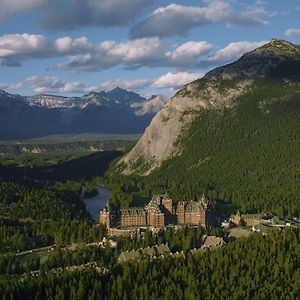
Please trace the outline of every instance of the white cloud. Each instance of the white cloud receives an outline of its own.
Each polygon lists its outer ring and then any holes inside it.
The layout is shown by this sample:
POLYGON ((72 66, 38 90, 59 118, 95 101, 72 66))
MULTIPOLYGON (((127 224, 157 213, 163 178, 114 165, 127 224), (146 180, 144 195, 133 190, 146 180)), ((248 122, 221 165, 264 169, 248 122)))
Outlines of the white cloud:
POLYGON ((106 90, 110 90, 118 87, 129 90, 139 90, 149 86, 154 82, 152 80, 144 79, 128 80, 124 79, 108 80, 93 86, 87 86, 83 83, 79 81, 68 81, 60 79, 55 76, 47 76, 43 77, 35 76, 28 77, 22 82, 15 83, 10 85, 6 84, 0 84, 0 88, 12 90, 24 89, 29 88, 35 93, 84 93, 94 91, 106 90))
POLYGON ((111 68, 119 64, 123 64, 130 68, 137 67, 141 64, 150 63, 155 58, 156 58, 166 51, 168 45, 157 38, 152 38, 148 39, 144 39, 134 40, 118 43, 115 41, 106 41, 102 42, 98 45, 96 45, 86 53, 78 55, 71 56, 67 62, 56 66, 59 68, 74 71, 94 71, 111 68))
POLYGON ((149 38, 151 39, 143 38, 145 39, 140 39, 128 41, 121 43, 117 43, 108 51, 108 55, 115 57, 121 58, 125 64, 130 64, 139 63, 142 61, 149 61, 153 60, 153 57, 156 57, 166 50, 168 44, 166 44, 157 38, 149 38))
POLYGON ((172 52, 167 53, 167 57, 169 58, 170 65, 176 66, 179 67, 186 67, 195 65, 197 62, 199 57, 207 54, 215 47, 212 45, 205 41, 195 42, 197 41, 190 41, 183 44, 178 47, 172 52))
POLYGON ((119 65, 129 69, 133 69, 141 67, 169 67, 177 69, 182 69, 212 66, 220 64, 238 59, 241 55, 261 45, 266 42, 255 42, 243 41, 231 43, 224 48, 212 54, 213 45, 205 41, 189 41, 180 45, 174 45, 167 41, 157 37, 145 38, 120 42, 112 40, 107 40, 97 44, 91 43, 86 37, 72 38, 67 36, 59 38, 55 40, 50 40, 42 35, 38 35, 25 33, 23 34, 9 34, 0 36, 0 59, 2 65, 11 66, 20 66, 23 61, 31 59, 43 59, 57 57, 68 57, 64 62, 57 65, 56 68, 77 72, 84 72, 97 71, 112 68, 119 65))
POLYGON ((265 19, 267 16, 267 12, 260 8, 252 9, 248 9, 244 11, 236 11, 230 6, 230 1, 218 0, 206 1, 207 5, 202 7, 178 5, 173 3, 165 7, 161 7, 157 9, 140 22, 132 27, 130 31, 130 36, 133 38, 150 37, 157 36, 162 37, 179 36, 187 33, 192 28, 215 22, 221 22, 229 26, 247 26, 264 25, 268 23, 265 19))
POLYGON ((2 65, 19 66, 23 60, 32 59, 48 58, 76 54, 87 51, 92 48, 92 46, 85 37, 81 37, 74 39, 67 37, 60 38, 53 41, 48 40, 45 36, 25 33, 23 34, 8 34, 0 36, 0 59, 2 59, 2 65))
POLYGON ((172 55, 173 58, 182 57, 188 55, 198 56, 200 55, 207 54, 213 47, 214 46, 205 41, 195 42, 197 41, 190 41, 183 44, 176 48, 172 55))
POLYGON ((187 68, 196 66, 200 57, 207 54, 214 46, 204 41, 191 41, 178 46, 177 48, 163 40, 161 40, 157 37, 152 38, 144 38, 118 43, 115 41, 106 41, 101 43, 91 51, 85 54, 71 56, 67 62, 57 65, 57 67, 62 69, 80 72, 85 71, 98 71, 96 70, 111 68, 117 65, 123 65, 127 68, 131 69, 143 66, 150 67, 162 67, 187 68))
POLYGON ((256 48, 266 43, 266 41, 255 42, 243 41, 239 41, 237 42, 233 42, 227 45, 227 46, 208 57, 207 61, 203 63, 214 65, 222 64, 226 63, 231 62, 238 59, 244 54, 255 49, 256 48))
POLYGON ((0 88, 12 90, 12 91, 20 89, 30 89, 35 93, 39 94, 44 93, 84 93, 93 91, 110 90, 118 87, 133 91, 138 91, 145 88, 168 89, 173 92, 184 85, 199 78, 203 77, 203 73, 179 72, 169 72, 155 79, 132 79, 134 80, 122 79, 108 80, 92 86, 88 86, 79 81, 68 81, 60 79, 55 76, 44 76, 46 77, 33 76, 27 77, 23 82, 19 82, 12 84, 0 84, 0 88))
POLYGON ((75 53, 79 52, 84 51, 91 48, 92 46, 91 44, 86 37, 81 37, 74 39, 73 39, 69 37, 63 37, 54 41, 54 45, 53 46, 54 50, 57 50, 57 52, 65 54, 75 53))
POLYGON ((163 75, 158 78, 153 84, 154 87, 159 88, 168 88, 177 89, 190 82, 203 77, 203 74, 201 73, 178 72, 170 72, 168 73, 163 75))
MULTIPOLYGON (((40 77, 36 76, 32 76, 27 78, 26 78, 25 82, 20 84, 19 88, 29 87, 36 93, 79 93, 84 92, 86 88, 84 84, 78 81, 76 82, 69 82, 56 78, 58 77, 52 76, 40 77)), ((12 86, 9 88, 13 88, 12 86)))
POLYGON ((286 29, 285 36, 289 36, 287 37, 291 36, 300 37, 300 29, 292 28, 291 28, 287 30, 286 29))
POLYGON ((20 55, 25 56, 31 53, 39 52, 48 48, 50 44, 45 37, 41 35, 19 34, 8 34, 0 37, 0 57, 3 58, 20 55))

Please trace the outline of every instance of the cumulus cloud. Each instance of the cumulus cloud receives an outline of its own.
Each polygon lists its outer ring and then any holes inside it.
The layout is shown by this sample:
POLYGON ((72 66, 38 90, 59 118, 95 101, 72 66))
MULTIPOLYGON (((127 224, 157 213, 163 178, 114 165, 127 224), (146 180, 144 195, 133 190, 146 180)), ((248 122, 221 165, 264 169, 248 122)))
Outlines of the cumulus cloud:
POLYGON ((154 81, 153 86, 157 88, 168 88, 177 89, 190 82, 203 77, 204 74, 200 73, 179 72, 168 72, 168 73, 161 76, 157 79, 154 81))
POLYGON ((69 81, 57 78, 56 76, 47 76, 43 77, 37 76, 33 76, 27 77, 24 81, 11 84, 0 83, 0 89, 7 89, 13 91, 20 89, 30 89, 35 93, 39 94, 47 93, 51 93, 55 94, 60 93, 85 93, 93 91, 110 90, 118 87, 133 91, 139 91, 145 88, 164 89, 169 89, 171 93, 180 88, 184 85, 199 78, 203 77, 204 74, 200 73, 184 72, 170 72, 153 79, 135 79, 131 80, 125 79, 117 79, 104 81, 94 85, 88 86, 82 82, 78 81, 69 81))
POLYGON ((291 36, 300 37, 300 29, 292 28, 291 28, 287 30, 286 29, 285 36, 289 36, 287 37, 291 36))
POLYGON ((105 41, 96 46, 88 52, 81 55, 77 55, 71 56, 67 63, 57 65, 58 68, 75 71, 94 71, 111 68, 119 64, 124 64, 132 67, 139 64, 141 61, 146 62, 152 61, 153 57, 157 57, 162 52, 166 51, 166 45, 156 38, 150 39, 141 39, 118 43, 115 41, 105 41))
POLYGON ((230 43, 225 48, 213 53, 214 46, 206 41, 189 41, 182 44, 176 45, 167 40, 156 37, 144 38, 120 42, 112 40, 103 41, 98 44, 91 43, 86 37, 72 38, 67 36, 59 38, 55 40, 50 40, 43 35, 29 34, 25 33, 23 34, 9 34, 0 36, 0 64, 7 66, 20 66, 23 61, 34 59, 44 59, 58 57, 66 58, 63 62, 55 66, 56 68, 74 72, 88 72, 109 69, 118 66, 122 66, 126 69, 134 69, 142 67, 167 67, 175 69, 185 69, 206 68, 232 61, 239 58, 243 54, 265 43, 265 42, 256 42, 242 41, 230 43))
POLYGON ((208 58, 206 62, 201 62, 207 65, 217 65, 226 63, 231 62, 238 59, 244 54, 255 49, 256 48, 266 43, 266 41, 255 42, 243 41, 239 41, 237 42, 233 42, 229 44, 225 47, 216 52, 210 56, 208 58))
POLYGON ((171 66, 172 65, 178 67, 186 67, 195 65, 200 56, 202 56, 207 54, 215 47, 212 45, 205 41, 200 41, 198 42, 194 41, 190 41, 183 44, 178 47, 172 52, 168 52, 166 55, 171 66))
MULTIPOLYGON (((32 76, 25 79, 24 83, 19 83, 20 86, 18 88, 30 87, 35 93, 80 93, 85 91, 86 86, 82 83, 78 81, 74 82, 69 82, 56 78, 58 77, 52 76, 40 77, 36 76, 32 76)), ((9 88, 13 89, 13 85, 9 88)), ((16 86, 15 89, 17 88, 16 86)))
POLYGON ((151 37, 155 36, 162 37, 179 36, 187 33, 192 28, 215 22, 220 22, 224 23, 228 26, 247 26, 264 25, 268 23, 265 19, 267 15, 267 12, 261 8, 247 9, 244 11, 235 11, 231 6, 229 1, 215 0, 210 1, 206 1, 208 4, 202 7, 178 5, 173 3, 165 7, 161 7, 157 9, 140 22, 132 27, 130 31, 130 36, 134 38, 151 37))
POLYGON ((0 84, 0 88, 4 89, 15 90, 27 88, 31 89, 35 93, 84 93, 93 91, 108 90, 118 87, 123 88, 129 90, 140 90, 151 85, 153 82, 153 80, 143 79, 130 80, 122 79, 111 80, 105 81, 93 86, 88 86, 82 82, 78 81, 68 81, 60 79, 55 76, 47 76, 43 77, 35 76, 31 76, 26 78, 23 82, 20 82, 8 85, 9 84, 0 84))
POLYGON ((106 41, 101 43, 91 51, 85 54, 72 56, 67 63, 57 65, 58 68, 74 71, 97 71, 97 70, 110 68, 120 64, 124 65, 126 68, 133 69, 143 66, 150 67, 168 67, 183 68, 192 67, 196 65, 200 57, 207 54, 214 46, 204 41, 191 41, 183 44, 175 48, 164 40, 163 41, 156 37, 152 38, 144 38, 118 43, 114 41, 106 41))
POLYGON ((23 34, 9 34, 0 36, 0 60, 2 61, 2 65, 13 66, 17 66, 21 65, 21 62, 28 59, 33 59, 48 58, 69 55, 74 55, 84 51, 88 51, 92 46, 85 37, 73 39, 69 37, 63 37, 52 41, 48 40, 45 36, 41 35, 29 34, 25 33, 23 34))

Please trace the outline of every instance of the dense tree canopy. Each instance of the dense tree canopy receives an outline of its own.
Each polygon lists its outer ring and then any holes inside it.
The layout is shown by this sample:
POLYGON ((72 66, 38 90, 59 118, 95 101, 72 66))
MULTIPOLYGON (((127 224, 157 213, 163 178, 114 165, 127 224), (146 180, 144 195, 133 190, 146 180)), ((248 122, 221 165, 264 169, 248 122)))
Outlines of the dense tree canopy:
POLYGON ((300 294, 300 238, 298 230, 286 230, 267 236, 260 235, 247 239, 243 238, 210 252, 201 250, 196 253, 190 253, 183 257, 166 257, 154 260, 133 261, 123 264, 114 264, 108 273, 103 274, 88 268, 84 271, 71 272, 67 271, 56 274, 48 272, 36 278, 26 276, 20 281, 16 278, 0 275, 0 292, 5 299, 148 299, 254 299, 296 299, 300 294))
POLYGON ((104 228, 100 226, 95 226, 85 208, 84 202, 80 199, 78 191, 64 190, 61 185, 56 189, 49 187, 34 187, 26 186, 13 182, 8 182, 2 181, 0 184, 0 252, 19 251, 49 245, 54 243, 59 244, 69 244, 73 242, 77 242, 92 241, 102 239, 104 232, 104 228))
MULTIPOLYGON (((138 189, 144 195, 150 196, 154 193, 167 191, 176 200, 193 198, 204 192, 216 199, 222 199, 234 203, 244 211, 270 211, 281 217, 286 216, 299 216, 300 212, 299 200, 300 166, 300 102, 299 85, 282 81, 260 80, 254 82, 255 88, 239 98, 233 107, 195 112, 196 116, 190 126, 178 140, 176 146, 180 154, 162 163, 161 167, 148 176, 122 176, 112 171, 111 182, 116 191, 115 199, 124 205, 126 194, 138 189)), ((221 85, 224 89, 230 82, 224 81, 221 85)))

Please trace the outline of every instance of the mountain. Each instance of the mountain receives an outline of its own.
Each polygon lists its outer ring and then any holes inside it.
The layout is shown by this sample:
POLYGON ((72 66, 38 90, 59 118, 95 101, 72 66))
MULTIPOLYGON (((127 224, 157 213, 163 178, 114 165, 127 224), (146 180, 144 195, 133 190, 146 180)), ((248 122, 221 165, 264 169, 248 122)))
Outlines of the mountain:
POLYGON ((162 108, 167 101, 167 98, 163 95, 153 95, 148 101, 132 102, 134 103, 130 104, 131 108, 134 109, 135 113, 135 115, 140 116, 151 113, 155 114, 156 113, 162 108))
POLYGON ((147 99, 135 93, 117 87, 111 91, 91 92, 80 97, 66 97, 43 94, 26 97, 10 94, 0 90, 0 139, 20 139, 55 134, 96 132, 99 133, 142 133, 157 111, 167 102, 167 98, 163 96, 155 96, 161 100, 147 99))
POLYGON ((208 73, 202 78, 184 86, 156 115, 137 144, 117 165, 124 175, 132 174, 147 175, 147 189, 156 189, 161 185, 166 186, 171 194, 181 198, 194 196, 202 192, 233 202, 246 211, 272 211, 280 215, 299 215, 300 147, 300 46, 281 40, 273 39, 268 43, 244 55, 236 62, 216 69, 208 73))

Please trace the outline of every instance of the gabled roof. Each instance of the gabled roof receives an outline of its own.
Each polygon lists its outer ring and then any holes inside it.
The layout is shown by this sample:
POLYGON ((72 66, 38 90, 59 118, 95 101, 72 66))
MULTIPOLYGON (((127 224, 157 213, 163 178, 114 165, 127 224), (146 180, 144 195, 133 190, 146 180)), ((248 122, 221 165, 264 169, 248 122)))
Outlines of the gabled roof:
POLYGON ((160 255, 169 254, 170 252, 168 245, 165 245, 164 244, 157 246, 149 247, 142 249, 130 251, 122 252, 119 257, 118 260, 120 262, 124 262, 128 261, 132 259, 138 259, 142 257, 143 256, 149 256, 151 257, 156 255, 160 255))
POLYGON ((158 255, 159 254, 163 254, 170 253, 170 250, 167 244, 162 244, 156 247, 158 255))
POLYGON ((140 250, 136 250, 128 252, 126 251, 127 252, 122 252, 119 257, 117 261, 124 262, 128 261, 132 259, 137 259, 141 257, 141 253, 140 250))
POLYGON ((210 202, 209 198, 205 195, 203 194, 201 198, 197 201, 190 201, 186 202, 186 211, 192 211, 190 212, 205 210, 209 207, 210 203, 210 202))
POLYGON ((202 244, 201 248, 212 247, 223 245, 225 244, 225 243, 222 237, 212 236, 208 236, 204 235, 202 239, 202 244))
POLYGON ((145 212, 145 210, 141 207, 133 207, 125 209, 120 209, 120 213, 126 215, 135 215, 140 214, 145 212))
POLYGON ((144 255, 147 255, 152 256, 156 254, 155 248, 153 247, 149 248, 151 247, 146 247, 148 248, 143 249, 143 251, 142 251, 144 255))

